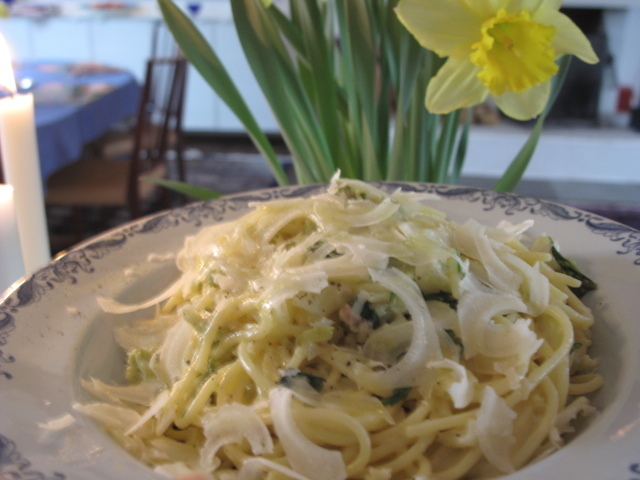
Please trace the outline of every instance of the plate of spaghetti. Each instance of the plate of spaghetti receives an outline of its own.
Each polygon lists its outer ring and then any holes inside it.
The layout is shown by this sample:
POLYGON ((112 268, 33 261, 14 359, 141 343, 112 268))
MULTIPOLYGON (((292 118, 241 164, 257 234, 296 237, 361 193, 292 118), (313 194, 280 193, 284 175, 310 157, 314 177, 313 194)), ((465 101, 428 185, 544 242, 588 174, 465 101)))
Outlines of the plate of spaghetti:
POLYGON ((639 297, 640 231, 584 211, 546 201, 468 187, 396 182, 367 183, 335 177, 329 185, 295 186, 237 194, 156 214, 117 228, 76 247, 12 288, 0 305, 0 478, 95 479, 348 480, 594 478, 640 478, 640 408, 639 297))

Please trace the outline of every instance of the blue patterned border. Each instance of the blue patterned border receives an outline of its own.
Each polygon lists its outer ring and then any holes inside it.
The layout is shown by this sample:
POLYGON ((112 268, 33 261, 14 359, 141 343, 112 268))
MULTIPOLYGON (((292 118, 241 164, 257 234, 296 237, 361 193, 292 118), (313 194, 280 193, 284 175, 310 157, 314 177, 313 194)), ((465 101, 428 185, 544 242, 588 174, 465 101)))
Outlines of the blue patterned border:
POLYGON ((55 472, 51 475, 46 475, 38 471, 32 469, 31 464, 27 459, 25 459, 17 449, 14 442, 0 434, 0 479, 5 480, 62 480, 67 477, 63 474, 55 472))
POLYGON ((514 194, 495 192, 478 188, 460 187, 434 186, 432 191, 444 198, 459 200, 464 200, 471 203, 480 203, 486 212, 497 208, 503 210, 506 215, 512 215, 516 213, 525 213, 549 218, 556 221, 575 221, 584 224, 592 233, 606 238, 613 242, 619 243, 618 255, 635 255, 634 265, 640 265, 640 231, 614 221, 581 210, 575 209, 551 202, 528 197, 522 197, 514 194))

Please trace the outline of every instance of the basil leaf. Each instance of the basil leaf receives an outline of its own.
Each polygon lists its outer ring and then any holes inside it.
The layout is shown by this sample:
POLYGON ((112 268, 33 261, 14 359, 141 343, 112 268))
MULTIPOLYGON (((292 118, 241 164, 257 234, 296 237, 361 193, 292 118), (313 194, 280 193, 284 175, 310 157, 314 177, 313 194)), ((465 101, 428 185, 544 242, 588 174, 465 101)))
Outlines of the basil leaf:
POLYGON ((575 342, 572 346, 570 353, 572 353, 577 350, 581 348, 583 344, 579 342, 575 342))
POLYGON ((570 288, 577 297, 581 298, 590 291, 598 288, 597 284, 578 269, 573 262, 563 256, 556 247, 553 241, 551 243, 551 253, 563 272, 563 273, 582 282, 580 287, 570 288))
POLYGON ((461 352, 464 348, 462 342, 458 336, 456 334, 454 330, 450 329, 445 329, 445 331, 449 336, 451 338, 455 345, 456 345, 460 348, 461 352))
POLYGON ((387 397, 381 399, 381 403, 386 406, 390 406, 400 402, 407 398, 410 392, 412 387, 401 387, 394 389, 391 395, 387 397))
POLYGON ((294 388, 297 382, 303 381, 310 385, 315 391, 320 392, 324 385, 325 379, 321 377, 310 374, 293 369, 285 371, 278 384, 294 390, 294 388))
POLYGON ((457 310, 458 300, 453 296, 451 292, 443 291, 438 292, 429 294, 423 294, 424 301, 439 301, 444 303, 454 310, 457 310))
POLYGON ((372 325, 373 329, 377 329, 382 323, 380 318, 377 312, 369 301, 365 301, 362 310, 360 314, 361 318, 363 319, 372 325))

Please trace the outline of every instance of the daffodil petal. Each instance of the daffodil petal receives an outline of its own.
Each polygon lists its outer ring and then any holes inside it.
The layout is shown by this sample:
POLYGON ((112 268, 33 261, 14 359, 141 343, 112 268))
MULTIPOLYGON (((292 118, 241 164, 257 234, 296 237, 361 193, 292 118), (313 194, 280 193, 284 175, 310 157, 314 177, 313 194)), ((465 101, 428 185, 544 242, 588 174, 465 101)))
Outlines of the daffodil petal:
POLYGON ((462 0, 467 7, 467 8, 480 18, 485 19, 494 15, 499 9, 503 8, 507 8, 508 4, 510 3, 509 0, 462 0))
POLYGON ((502 95, 493 97, 499 109, 508 116, 517 120, 529 120, 539 115, 544 109, 549 97, 552 83, 548 81, 530 88, 522 92, 508 92, 502 95))
POLYGON ((560 9, 564 0, 542 0, 542 3, 541 8, 549 9, 557 11, 560 9))
POLYGON ((598 58, 586 36, 583 33, 567 16, 559 12, 545 7, 538 10, 535 14, 533 18, 536 22, 553 26, 557 29, 552 43, 556 51, 556 56, 559 57, 565 54, 572 54, 576 56, 586 63, 593 64, 598 63, 598 58))
POLYGON ((488 89, 479 81, 477 75, 481 69, 469 62, 466 57, 450 57, 428 84, 425 104, 428 110, 438 114, 450 112, 459 108, 468 107, 478 104, 485 100, 488 94, 488 89))
POLYGON ((440 56, 449 56, 462 45, 474 43, 479 39, 482 20, 474 15, 458 0, 401 0, 395 10, 398 17, 403 24, 422 46, 433 51, 440 56))
POLYGON ((521 12, 525 10, 529 11, 532 15, 545 3, 545 0, 511 0, 506 8, 508 13, 516 13, 521 12))

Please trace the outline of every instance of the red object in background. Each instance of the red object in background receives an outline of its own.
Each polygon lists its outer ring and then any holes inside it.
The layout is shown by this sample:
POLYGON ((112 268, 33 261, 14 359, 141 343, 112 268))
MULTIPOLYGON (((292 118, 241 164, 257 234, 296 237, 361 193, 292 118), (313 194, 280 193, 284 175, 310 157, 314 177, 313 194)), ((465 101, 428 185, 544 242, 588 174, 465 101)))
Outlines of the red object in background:
POLYGON ((631 106, 633 94, 631 87, 619 87, 618 93, 617 110, 619 112, 628 112, 631 110, 631 106))

